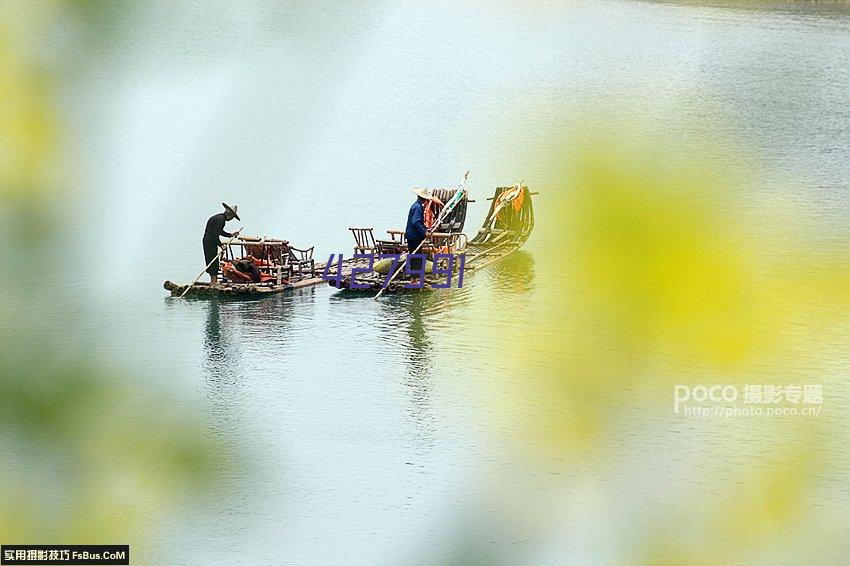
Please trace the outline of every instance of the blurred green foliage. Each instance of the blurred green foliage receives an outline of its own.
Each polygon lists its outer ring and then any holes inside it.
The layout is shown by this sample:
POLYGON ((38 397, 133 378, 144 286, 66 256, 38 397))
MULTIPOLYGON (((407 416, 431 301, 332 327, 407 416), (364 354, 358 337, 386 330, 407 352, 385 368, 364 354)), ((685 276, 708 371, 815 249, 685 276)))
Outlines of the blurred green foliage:
MULTIPOLYGON (((59 285, 46 283, 69 261, 61 237, 68 216, 57 213, 70 198, 63 180, 60 152, 63 131, 57 117, 53 71, 39 49, 69 8, 65 3, 0 3, 0 195, 5 219, 0 236, 0 261, 15 268, 0 272, 0 339, 0 541, 6 543, 134 544, 143 541, 152 531, 156 520, 178 510, 187 497, 213 493, 213 469, 221 463, 222 445, 211 440, 205 425, 195 414, 187 414, 175 399, 152 383, 105 369, 116 360, 99 360, 86 353, 86 338, 74 335, 80 317, 95 316, 59 285)), ((137 547, 136 556, 144 560, 145 547, 137 547)))

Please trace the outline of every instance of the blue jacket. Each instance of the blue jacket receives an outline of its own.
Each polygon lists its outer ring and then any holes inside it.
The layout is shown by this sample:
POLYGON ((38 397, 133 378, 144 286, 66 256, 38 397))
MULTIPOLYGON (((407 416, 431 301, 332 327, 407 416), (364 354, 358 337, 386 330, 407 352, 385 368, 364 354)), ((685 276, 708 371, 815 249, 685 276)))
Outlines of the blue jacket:
POLYGON ((408 216, 407 225, 405 231, 405 235, 408 241, 418 241, 424 239, 426 235, 426 227, 424 221, 424 204, 418 199, 410 208, 408 216))

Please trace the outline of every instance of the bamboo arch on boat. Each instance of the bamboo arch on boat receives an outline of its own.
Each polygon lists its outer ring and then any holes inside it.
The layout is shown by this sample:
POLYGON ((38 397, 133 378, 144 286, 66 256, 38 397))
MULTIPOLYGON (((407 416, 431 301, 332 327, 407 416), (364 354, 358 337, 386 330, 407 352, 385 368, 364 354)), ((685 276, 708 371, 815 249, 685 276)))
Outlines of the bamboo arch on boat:
MULTIPOLYGON (((415 255, 429 238, 447 215, 452 211, 462 198, 470 170, 467 170, 462 179, 455 194, 446 203, 443 207, 426 236, 414 250, 410 255, 415 255)), ((403 264, 396 269, 396 270, 390 278, 374 297, 375 301, 379 298, 403 269, 403 264)))

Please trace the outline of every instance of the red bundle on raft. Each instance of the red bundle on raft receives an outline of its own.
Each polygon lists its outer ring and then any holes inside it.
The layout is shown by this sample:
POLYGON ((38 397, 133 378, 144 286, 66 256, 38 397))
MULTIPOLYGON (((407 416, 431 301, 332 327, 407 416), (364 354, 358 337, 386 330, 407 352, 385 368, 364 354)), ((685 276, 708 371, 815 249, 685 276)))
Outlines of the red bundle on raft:
POLYGON ((230 281, 236 283, 261 283, 275 281, 276 277, 268 273, 261 272, 260 267, 268 267, 270 263, 266 260, 260 259, 250 256, 224 263, 222 267, 222 274, 230 281))

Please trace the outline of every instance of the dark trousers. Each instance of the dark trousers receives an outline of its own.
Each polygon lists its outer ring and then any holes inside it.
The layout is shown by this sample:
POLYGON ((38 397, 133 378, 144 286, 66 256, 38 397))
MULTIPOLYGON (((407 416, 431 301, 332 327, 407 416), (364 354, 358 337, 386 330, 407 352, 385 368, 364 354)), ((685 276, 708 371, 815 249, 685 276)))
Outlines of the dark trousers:
MULTIPOLYGON (((424 268, 424 257, 421 249, 417 251, 417 257, 411 257, 409 261, 409 269, 412 273, 415 270, 420 270, 424 268)), ((423 239, 413 240, 408 239, 407 241, 409 254, 413 254, 423 241, 423 239)))
POLYGON ((213 236, 207 235, 205 234, 202 241, 205 259, 205 264, 210 264, 211 260, 213 263, 205 270, 211 275, 217 275, 219 271, 219 262, 217 258, 219 251, 220 240, 217 235, 213 236))

